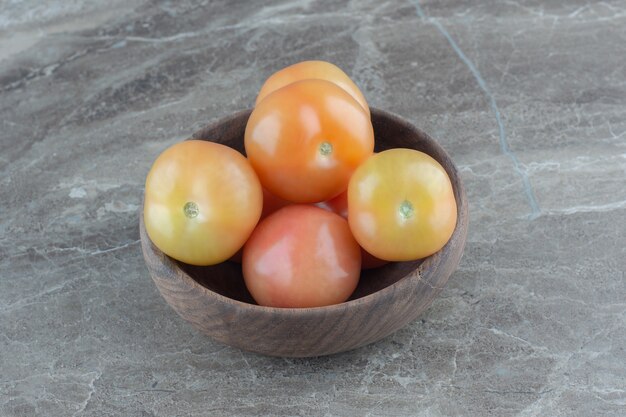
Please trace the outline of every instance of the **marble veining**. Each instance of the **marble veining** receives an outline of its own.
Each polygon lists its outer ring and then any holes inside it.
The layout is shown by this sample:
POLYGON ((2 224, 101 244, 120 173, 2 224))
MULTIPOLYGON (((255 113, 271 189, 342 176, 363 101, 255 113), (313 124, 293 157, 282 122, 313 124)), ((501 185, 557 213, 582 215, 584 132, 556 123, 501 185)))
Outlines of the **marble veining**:
POLYGON ((533 219, 540 215, 540 210, 533 190, 526 172, 520 166, 519 160, 515 154, 511 149, 508 143, 501 115, 495 99, 482 76, 478 70, 472 62, 459 47, 449 33, 438 20, 428 18, 424 13, 418 1, 414 0, 417 15, 422 19, 432 23, 447 40, 454 51, 468 68, 487 97, 494 113, 498 128, 500 148, 505 155, 507 155, 512 162, 515 169, 521 178, 531 211, 528 218, 533 219))
POLYGON ((135 0, 50 2, 25 0, 0 3, 0 416, 8 416, 474 416, 623 416, 626 412, 626 76, 626 1, 442 1, 314 0, 241 2, 224 0, 168 1, 135 0), (464 259, 439 298, 418 320, 378 343, 336 356, 307 359, 266 358, 221 345, 197 333, 167 306, 152 283, 140 253, 137 222, 145 176, 154 158, 166 147, 185 138, 205 124, 252 105, 263 80, 278 68, 304 59, 326 59, 342 67, 361 88, 370 104, 403 116, 436 138, 455 160, 463 176, 470 203, 470 230, 464 259))

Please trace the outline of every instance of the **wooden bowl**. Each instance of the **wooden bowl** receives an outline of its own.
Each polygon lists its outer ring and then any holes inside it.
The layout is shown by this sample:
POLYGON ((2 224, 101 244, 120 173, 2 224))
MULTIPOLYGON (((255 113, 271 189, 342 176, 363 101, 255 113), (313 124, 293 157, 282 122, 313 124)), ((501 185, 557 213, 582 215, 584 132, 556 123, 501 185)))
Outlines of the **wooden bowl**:
MULTIPOLYGON (((303 357, 326 355, 349 350, 374 342, 394 332, 413 320, 428 307, 443 288, 452 272, 457 268, 465 245, 468 223, 468 208, 465 192, 457 170, 449 156, 432 138, 398 117, 377 109, 371 109, 377 151, 398 147, 411 148, 426 152, 437 160, 446 170, 452 182, 458 207, 458 218, 455 231, 450 240, 439 252, 421 261, 391 263, 379 268, 363 272, 358 286, 349 301, 337 305, 315 308, 273 308, 256 305, 245 287, 239 263, 229 262, 209 267, 190 266, 171 259, 153 245, 146 233, 142 216, 140 220, 140 234, 143 254, 150 273, 162 296, 177 313, 200 331, 223 343, 246 350, 272 356, 303 357)), ((195 133, 192 138, 220 142, 243 152, 244 131, 251 110, 247 110, 210 125, 195 133)))

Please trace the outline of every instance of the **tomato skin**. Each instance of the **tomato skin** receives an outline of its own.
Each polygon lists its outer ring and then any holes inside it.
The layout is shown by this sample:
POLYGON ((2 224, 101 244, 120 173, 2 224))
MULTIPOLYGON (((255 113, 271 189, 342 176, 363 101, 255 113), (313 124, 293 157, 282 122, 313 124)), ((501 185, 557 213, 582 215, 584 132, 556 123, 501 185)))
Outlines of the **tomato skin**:
MULTIPOLYGON (((347 191, 330 200, 316 204, 316 206, 335 213, 348 220, 348 208, 347 191)), ((377 258, 361 248, 361 256, 362 262, 361 269, 363 270, 376 268, 384 265, 388 263, 388 261, 377 258)))
POLYGON ((350 227, 356 239, 362 247, 376 257, 391 261, 405 261, 423 258, 436 252, 444 246, 450 238, 455 228, 457 216, 457 208, 451 182, 443 167, 435 160, 425 153, 410 149, 390 149, 373 156, 357 169, 350 181, 348 192, 348 216, 350 227))
POLYGON ((256 106, 266 97, 273 92, 285 86, 298 81, 309 79, 319 79, 332 82, 340 87, 351 95, 361 106, 369 117, 370 113, 369 107, 361 91, 345 72, 335 65, 324 61, 303 61, 285 68, 276 72, 266 80, 259 93, 256 100, 256 106))
POLYGON ((352 236, 346 220, 335 214, 314 206, 306 205, 292 205, 283 208, 261 221, 244 247, 242 267, 245 283, 252 296, 260 305, 276 307, 315 307, 340 303, 348 299, 358 284, 361 263, 359 246, 352 236))
POLYGON ((371 121, 356 101, 346 92, 332 83, 324 80, 305 80, 290 84, 270 94, 254 109, 248 121, 245 132, 245 145, 246 153, 264 187, 280 198, 299 203, 310 203, 328 200, 344 191, 354 170, 373 153, 374 137, 371 121))
POLYGON ((258 222, 262 208, 262 191, 259 180, 246 158, 235 150, 217 143, 197 140, 189 140, 172 145, 156 159, 146 179, 144 206, 144 220, 147 233, 154 244, 164 253, 177 260, 194 265, 213 265, 226 260, 241 248, 258 222))

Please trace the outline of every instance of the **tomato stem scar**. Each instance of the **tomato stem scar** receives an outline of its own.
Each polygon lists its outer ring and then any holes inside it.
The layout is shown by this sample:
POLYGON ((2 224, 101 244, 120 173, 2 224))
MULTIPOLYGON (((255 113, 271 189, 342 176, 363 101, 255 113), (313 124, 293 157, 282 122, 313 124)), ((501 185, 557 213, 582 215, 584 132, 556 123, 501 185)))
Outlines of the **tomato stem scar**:
POLYGON ((184 213, 186 217, 191 219, 197 217, 199 213, 199 210, 198 205, 194 202, 189 201, 185 204, 183 208, 184 213))
POLYGON ((414 208, 411 202, 407 200, 404 200, 400 205, 398 211, 399 209, 400 216, 405 220, 406 220, 412 217, 414 213, 414 208))
POLYGON ((331 154, 333 150, 333 147, 331 143, 326 141, 324 142, 322 142, 319 147, 319 151, 321 155, 326 156, 331 154))

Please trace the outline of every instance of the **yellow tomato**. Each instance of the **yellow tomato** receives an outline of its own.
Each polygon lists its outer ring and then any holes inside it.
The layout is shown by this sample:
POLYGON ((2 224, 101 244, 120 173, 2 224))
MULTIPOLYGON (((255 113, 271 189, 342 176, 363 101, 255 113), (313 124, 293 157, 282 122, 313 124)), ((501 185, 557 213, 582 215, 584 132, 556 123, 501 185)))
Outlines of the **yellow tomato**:
POLYGON ((370 113, 368 105, 363 95, 355 83, 338 67, 328 62, 322 61, 303 61, 278 71, 268 78, 262 87, 256 100, 257 105, 269 94, 291 83, 307 79, 319 79, 332 82, 340 87, 351 95, 361 106, 365 111, 369 117, 370 113))
POLYGON ((208 141, 188 140, 174 145, 163 152, 154 163, 146 179, 144 206, 144 220, 147 233, 154 244, 166 254, 180 261, 195 265, 213 265, 228 259, 242 247, 252 232, 261 215, 263 195, 260 183, 248 160, 240 153, 229 147, 208 141))
POLYGON ((422 152, 409 149, 391 149, 372 156, 356 170, 350 181, 348 189, 348 218, 351 230, 359 244, 368 252, 379 258, 390 261, 405 261, 423 258, 436 252, 444 246, 450 238, 455 228, 457 216, 457 208, 451 182, 444 168, 430 156, 422 152))

